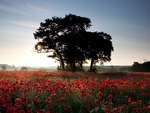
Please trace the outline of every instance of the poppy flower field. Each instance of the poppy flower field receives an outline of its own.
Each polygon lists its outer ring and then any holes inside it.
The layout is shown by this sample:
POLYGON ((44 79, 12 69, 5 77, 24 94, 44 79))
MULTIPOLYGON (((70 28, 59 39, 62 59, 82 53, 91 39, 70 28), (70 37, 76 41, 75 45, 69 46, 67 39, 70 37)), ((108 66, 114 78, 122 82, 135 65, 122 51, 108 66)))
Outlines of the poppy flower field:
POLYGON ((58 71, 54 72, 34 71, 0 71, 0 113, 149 113, 150 109, 150 73, 124 73, 120 72, 112 73, 97 73, 79 72, 71 73, 73 72, 58 71))

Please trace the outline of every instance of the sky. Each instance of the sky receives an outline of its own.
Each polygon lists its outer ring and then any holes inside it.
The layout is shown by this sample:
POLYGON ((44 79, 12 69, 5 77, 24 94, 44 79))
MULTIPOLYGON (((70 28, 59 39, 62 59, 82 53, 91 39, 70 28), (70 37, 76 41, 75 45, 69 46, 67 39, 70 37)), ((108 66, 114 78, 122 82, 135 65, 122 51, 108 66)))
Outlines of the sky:
POLYGON ((150 61, 150 4, 150 0, 0 0, 0 64, 6 64, 18 66, 32 66, 36 67, 51 66, 56 66, 60 64, 53 59, 47 57, 48 53, 46 55, 45 53, 39 54, 34 50, 34 46, 37 42, 34 38, 33 34, 39 27, 41 22, 44 22, 45 19, 50 18, 50 19, 55 16, 59 17, 63 17, 67 14, 74 14, 80 16, 87 17, 91 19, 92 25, 89 31, 97 31, 101 32, 102 31, 111 35, 114 49, 114 52, 112 52, 111 61, 107 63, 104 63, 104 65, 132 65, 135 61, 141 63, 145 61, 150 61))

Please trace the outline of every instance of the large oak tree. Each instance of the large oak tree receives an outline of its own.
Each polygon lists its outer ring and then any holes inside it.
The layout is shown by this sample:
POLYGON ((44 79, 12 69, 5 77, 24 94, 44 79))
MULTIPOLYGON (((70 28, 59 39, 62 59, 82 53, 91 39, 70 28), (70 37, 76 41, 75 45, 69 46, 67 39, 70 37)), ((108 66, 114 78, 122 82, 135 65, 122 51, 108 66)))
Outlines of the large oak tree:
POLYGON ((110 61, 111 59, 111 53, 113 50, 112 42, 111 41, 111 37, 109 34, 101 32, 95 32, 85 31, 91 26, 91 22, 89 18, 77 16, 76 15, 68 14, 70 15, 66 15, 64 18, 58 17, 54 17, 51 19, 46 19, 45 22, 41 23, 39 29, 34 33, 34 37, 38 40, 37 44, 35 45, 35 49, 39 52, 50 52, 49 58, 50 57, 51 57, 59 61, 61 69, 65 70, 65 66, 69 67, 74 71, 77 66, 83 67, 83 63, 86 63, 87 60, 91 60, 90 70, 92 70, 93 66, 93 64, 95 64, 98 62, 103 62, 110 61))

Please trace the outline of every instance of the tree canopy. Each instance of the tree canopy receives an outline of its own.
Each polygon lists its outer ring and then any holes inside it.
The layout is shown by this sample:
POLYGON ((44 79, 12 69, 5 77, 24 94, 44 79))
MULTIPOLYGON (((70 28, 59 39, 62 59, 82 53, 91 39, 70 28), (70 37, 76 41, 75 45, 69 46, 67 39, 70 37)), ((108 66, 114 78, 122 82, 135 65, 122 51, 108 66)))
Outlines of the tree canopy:
POLYGON ((35 49, 39 52, 50 52, 50 53, 49 57, 53 58, 60 62, 60 68, 63 70, 67 68, 71 68, 72 71, 75 71, 76 67, 80 67, 82 68, 84 63, 87 63, 88 60, 91 60, 90 70, 92 70, 94 64, 101 62, 101 63, 112 60, 111 59, 111 53, 113 50, 113 48, 111 40, 112 39, 110 35, 106 33, 102 32, 91 32, 86 30, 91 27, 91 21, 89 18, 68 14, 70 15, 66 15, 64 18, 58 17, 52 17, 52 19, 46 19, 45 22, 41 23, 39 28, 34 34, 35 39, 38 40, 37 44, 35 45, 35 49))

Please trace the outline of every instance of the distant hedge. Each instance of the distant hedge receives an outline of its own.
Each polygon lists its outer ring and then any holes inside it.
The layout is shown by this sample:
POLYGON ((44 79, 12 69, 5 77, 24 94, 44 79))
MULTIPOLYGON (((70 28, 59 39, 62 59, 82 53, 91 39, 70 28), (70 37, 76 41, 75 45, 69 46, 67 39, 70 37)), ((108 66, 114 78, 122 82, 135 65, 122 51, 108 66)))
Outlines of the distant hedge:
POLYGON ((7 67, 4 65, 2 65, 2 70, 6 70, 7 67))
POLYGON ((150 61, 142 63, 134 62, 134 63, 131 68, 132 71, 141 72, 150 72, 150 61))
POLYGON ((21 70, 28 70, 27 67, 22 67, 21 70))

